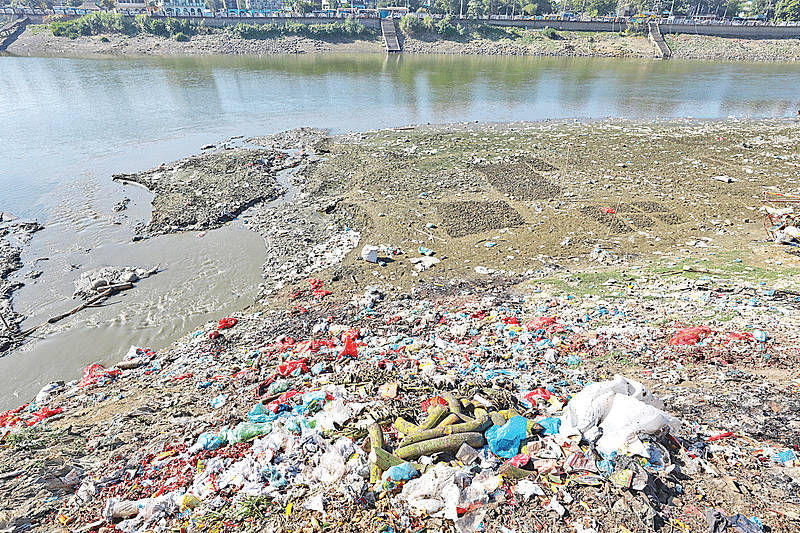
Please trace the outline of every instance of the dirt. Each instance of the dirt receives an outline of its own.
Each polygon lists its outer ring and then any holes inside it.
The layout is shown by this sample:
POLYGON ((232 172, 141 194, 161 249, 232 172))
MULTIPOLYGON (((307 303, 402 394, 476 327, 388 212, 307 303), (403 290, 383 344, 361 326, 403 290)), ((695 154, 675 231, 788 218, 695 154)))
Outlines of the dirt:
MULTIPOLYGON (((680 470, 647 474, 644 490, 625 489, 607 480, 594 487, 553 475, 537 476, 547 495, 524 503, 510 478, 489 500, 483 522, 487 531, 575 531, 577 526, 608 532, 705 530, 705 508, 758 517, 770 532, 795 531, 800 520, 797 469, 768 459, 776 450, 795 449, 800 435, 798 300, 800 256, 767 238, 759 208, 766 190, 797 195, 799 123, 792 119, 763 121, 581 122, 440 125, 328 136, 318 131, 296 130, 192 159, 211 188, 228 174, 213 174, 264 150, 294 157, 291 182, 301 190, 295 199, 275 206, 262 200, 240 215, 265 237, 269 251, 260 303, 237 314, 238 324, 228 330, 213 322, 106 381, 83 387, 65 385, 47 403, 65 411, 25 432, 5 430, 0 448, 0 525, 14 531, 95 530, 113 527, 100 516, 110 498, 133 499, 151 496, 158 487, 188 487, 199 461, 246 455, 250 442, 184 455, 202 432, 233 426, 244 418, 278 364, 305 354, 323 371, 288 378, 301 391, 338 383, 351 400, 369 404, 365 413, 327 435, 332 441, 343 435, 363 444, 365 418, 386 426, 388 443, 397 444, 390 423, 399 415, 417 418, 421 400, 448 390, 466 398, 484 394, 497 409, 519 405, 515 393, 547 386, 564 400, 591 382, 621 374, 645 383, 682 422, 680 435, 654 438, 680 470), (519 356, 502 325, 543 316, 561 317, 567 327, 548 361, 541 351, 519 356), (334 342, 353 327, 365 335, 359 359, 341 361, 336 348, 314 352, 302 339, 334 342), (670 341, 685 327, 702 325, 712 331, 709 343, 674 346, 670 341), (76 489, 90 479, 99 491, 88 503, 77 502, 76 489), (427 247, 440 262, 423 270, 412 265, 427 247), (408 362, 426 352, 437 370, 421 372, 408 362), (378 264, 361 259, 364 244, 381 245, 378 264), (545 506, 556 495, 569 510, 563 519, 545 506), (380 385, 399 382, 400 398, 383 398, 380 385), (689 450, 704 459, 702 470, 693 473, 689 450), (210 400, 224 393, 226 406, 212 410, 210 400), (344 252, 338 260, 321 261, 336 246, 344 252), (765 343, 741 334, 767 331, 765 343), (462 337, 452 328, 462 320, 468 325, 462 337), (357 232, 357 243, 337 241, 357 232), (79 484, 66 478, 74 468, 79 484), (396 352, 406 337, 414 342, 396 352)), ((421 527, 454 532, 453 522, 409 511, 391 492, 375 492, 376 500, 348 499, 348 489, 325 489, 326 515, 301 507, 319 486, 297 483, 266 498, 248 499, 227 488, 195 514, 170 517, 168 527, 207 530, 251 530, 418 531, 421 527)), ((197 186, 183 177, 156 191, 153 219, 192 224, 212 217, 179 218, 180 202, 158 202, 158 194, 181 196, 197 186)), ((239 194, 229 180, 206 210, 239 194)), ((533 408, 529 416, 551 412, 546 402, 533 408)), ((312 457, 317 445, 305 440, 302 454, 312 457)), ((275 187, 273 174, 263 175, 262 187, 275 187)), ((621 459, 630 471, 643 472, 631 459, 621 459)), ((281 461, 297 460, 287 449, 281 461)))

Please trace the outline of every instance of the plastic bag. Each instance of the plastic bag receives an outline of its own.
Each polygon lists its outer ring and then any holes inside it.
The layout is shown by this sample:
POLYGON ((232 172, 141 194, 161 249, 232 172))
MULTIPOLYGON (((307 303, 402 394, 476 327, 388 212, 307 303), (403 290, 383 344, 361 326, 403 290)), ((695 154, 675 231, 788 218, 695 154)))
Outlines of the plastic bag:
POLYGON ((459 485, 463 485, 463 476, 457 468, 444 466, 439 464, 419 478, 408 481, 404 486, 398 498, 408 502, 409 506, 424 511, 433 516, 454 520, 458 519, 457 508, 461 498, 461 491, 459 485))
POLYGON ((659 409, 663 409, 663 402, 654 396, 648 389, 637 382, 616 374, 613 380, 599 382, 589 385, 573 397, 566 406, 561 417, 562 426, 559 433, 566 435, 572 434, 573 430, 583 433, 597 426, 605 417, 610 409, 615 395, 620 394, 632 397, 659 409))
POLYGON ((678 419, 661 410, 628 396, 617 394, 613 399, 611 409, 600 425, 603 434, 596 442, 597 450, 606 455, 618 450, 624 450, 645 457, 649 458, 649 451, 636 436, 637 432, 656 433, 667 425, 673 433, 677 433, 681 423, 678 419))
POLYGON ((346 472, 345 460, 337 449, 332 449, 321 456, 319 465, 314 469, 313 474, 314 478, 324 483, 334 483, 343 477, 346 472))
POLYGON ((229 443, 235 443, 244 442, 261 435, 269 433, 272 431, 272 424, 269 422, 261 423, 241 422, 232 430, 228 430, 227 435, 227 439, 229 443))
POLYGON ((391 467, 383 474, 384 479, 389 478, 393 481, 397 482, 400 481, 406 481, 416 477, 419 473, 414 466, 407 462, 405 463, 391 467))
POLYGON ((527 419, 520 416, 514 416, 502 426, 494 426, 487 431, 485 435, 490 449, 495 455, 509 459, 519 454, 520 444, 525 437, 527 432, 527 419))
POLYGON ((704 338, 712 334, 711 328, 704 326, 697 326, 684 329, 675 334, 668 343, 673 346, 680 345, 696 345, 704 338))

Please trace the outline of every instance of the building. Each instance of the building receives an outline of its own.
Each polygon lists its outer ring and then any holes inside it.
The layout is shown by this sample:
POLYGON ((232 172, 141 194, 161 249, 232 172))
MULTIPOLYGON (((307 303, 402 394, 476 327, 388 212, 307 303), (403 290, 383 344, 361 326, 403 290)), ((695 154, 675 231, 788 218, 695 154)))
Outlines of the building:
POLYGON ((135 14, 142 14, 148 12, 147 0, 117 0, 117 12, 130 15, 135 14))
POLYGON ((158 13, 165 16, 203 16, 203 12, 208 10, 204 0, 155 0, 156 7, 158 8, 158 13))
POLYGON ((245 0, 246 10, 253 12, 271 12, 284 10, 286 3, 284 0, 245 0))

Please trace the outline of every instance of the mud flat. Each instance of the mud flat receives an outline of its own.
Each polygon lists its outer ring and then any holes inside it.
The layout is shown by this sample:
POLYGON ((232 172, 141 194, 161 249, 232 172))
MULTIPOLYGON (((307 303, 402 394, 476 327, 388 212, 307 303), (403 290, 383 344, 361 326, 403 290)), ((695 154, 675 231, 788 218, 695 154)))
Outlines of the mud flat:
MULTIPOLYGON (((790 532, 800 525, 799 472, 795 445, 800 439, 799 260, 795 248, 767 240, 759 210, 764 191, 798 194, 797 147, 800 125, 792 120, 687 122, 612 121, 442 125, 329 136, 305 131, 286 132, 271 145, 298 159, 289 180, 297 195, 281 203, 261 202, 241 214, 283 254, 268 266, 259 304, 194 331, 160 353, 134 349, 116 369, 88 369, 83 380, 49 385, 34 404, 0 416, 0 528, 10 531, 144 531, 151 529, 286 531, 419 531, 508 531, 703 531, 715 523, 744 519, 757 531, 790 532), (615 374, 645 385, 669 426, 638 432, 649 460, 637 447, 602 457, 593 444, 597 436, 557 437, 544 431, 594 382, 611 381, 615 374), (370 479, 380 449, 401 455, 401 434, 429 421, 420 404, 431 400, 468 417, 528 417, 511 465, 481 444, 496 438, 485 427, 469 437, 481 455, 454 448, 410 460, 432 490, 421 494, 420 482, 370 479), (378 263, 365 262, 360 249, 367 244, 378 246, 378 263), (346 252, 337 259, 325 255, 337 246, 346 252), (381 427, 383 444, 377 445, 374 423, 381 427)), ((154 202, 154 219, 197 223, 172 216, 179 204, 154 202)), ((244 148, 201 157, 242 160, 244 148)))
MULTIPOLYGON (((34 222, 26 222, 16 221, 4 223, 0 228, 0 313, 5 321, 0 320, 0 356, 20 345, 23 339, 19 334, 19 327, 25 317, 14 311, 12 303, 12 294, 22 286, 22 282, 8 279, 11 274, 18 270, 23 266, 20 258, 23 246, 29 242, 35 232, 41 230, 42 226, 34 222)), ((3 223, 3 215, 7 215, 11 220, 11 215, 4 213, 0 213, 0 223, 3 223)))

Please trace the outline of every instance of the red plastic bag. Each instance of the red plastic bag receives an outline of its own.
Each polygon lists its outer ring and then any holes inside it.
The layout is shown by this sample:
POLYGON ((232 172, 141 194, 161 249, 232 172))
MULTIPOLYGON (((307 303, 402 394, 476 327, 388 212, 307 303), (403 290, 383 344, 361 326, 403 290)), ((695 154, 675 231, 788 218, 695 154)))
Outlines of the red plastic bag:
POLYGON ((727 334, 725 341, 726 344, 732 341, 740 341, 751 342, 755 340, 753 334, 748 332, 736 333, 738 332, 731 332, 727 334))
POLYGON ((531 456, 528 454, 519 454, 505 461, 504 465, 508 465, 516 467, 521 468, 527 465, 531 460, 531 456))
POLYGON ((102 366, 98 364, 92 364, 84 369, 84 376, 78 384, 79 389, 87 386, 96 384, 101 378, 106 378, 113 379, 121 375, 121 370, 117 369, 107 370, 102 366))
POLYGON ((616 214, 616 210, 614 208, 606 207, 602 207, 600 208, 604 213, 611 214, 616 214))
POLYGON ((236 325, 238 321, 236 318, 229 317, 227 318, 223 318, 219 320, 218 325, 218 329, 227 329, 232 327, 236 325))
POLYGON ((540 398, 546 401, 555 396, 555 395, 548 390, 543 388, 538 388, 524 395, 524 398, 530 403, 535 405, 538 398, 540 398))
POLYGON ((289 399, 293 397, 302 394, 296 390, 291 390, 283 393, 279 397, 268 404, 266 406, 267 409, 274 413, 279 409, 280 405, 287 404, 289 399))
POLYGON ((427 412, 431 406, 438 405, 447 406, 448 402, 443 397, 436 396, 429 399, 425 400, 421 403, 421 407, 424 412, 427 412))
POLYGON ((288 361, 278 366, 276 374, 283 376, 288 376, 293 373, 299 368, 301 373, 308 373, 309 371, 306 365, 308 361, 307 357, 299 360, 292 361, 288 361))
POLYGON ((696 327, 692 327, 681 330, 672 337, 669 342, 669 345, 673 346, 684 345, 695 345, 701 341, 704 338, 712 334, 711 328, 704 326, 698 326, 696 327))
POLYGON ((353 338, 348 338, 344 342, 344 344, 341 348, 338 353, 338 358, 349 357, 357 358, 358 354, 358 350, 356 342, 353 338))
POLYGON ((544 316, 528 321, 525 325, 526 329, 530 331, 534 331, 540 329, 544 329, 556 323, 557 317, 544 316))
POLYGON ((503 323, 507 325, 520 325, 516 316, 512 316, 510 317, 504 317, 502 320, 503 323))
POLYGON ((33 413, 34 420, 25 421, 28 426, 32 426, 40 422, 46 418, 59 414, 63 412, 63 408, 57 408, 52 410, 45 406, 33 413))
POLYGON ((19 413, 30 404, 25 404, 9 411, 0 412, 0 427, 12 427, 17 425, 21 420, 19 413))

